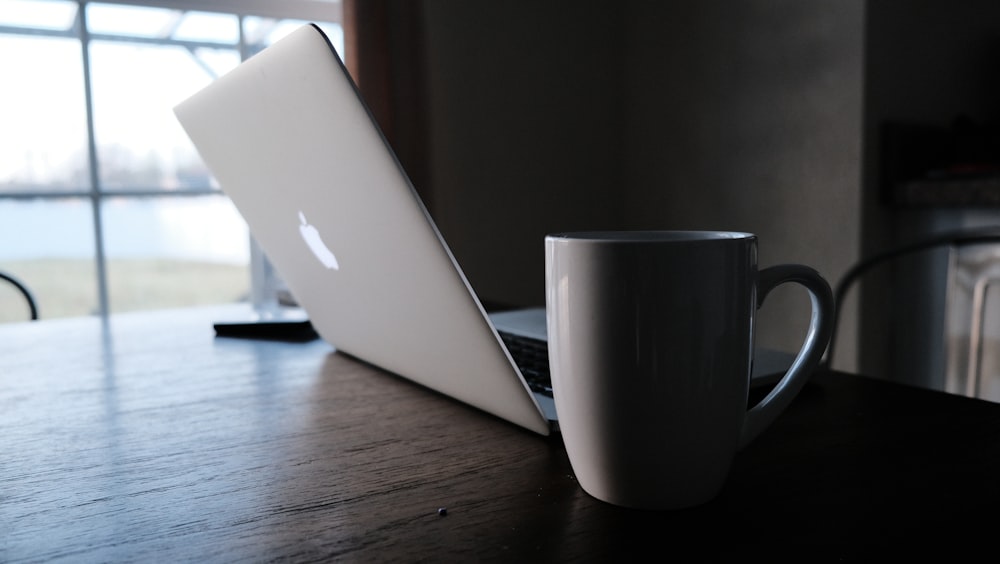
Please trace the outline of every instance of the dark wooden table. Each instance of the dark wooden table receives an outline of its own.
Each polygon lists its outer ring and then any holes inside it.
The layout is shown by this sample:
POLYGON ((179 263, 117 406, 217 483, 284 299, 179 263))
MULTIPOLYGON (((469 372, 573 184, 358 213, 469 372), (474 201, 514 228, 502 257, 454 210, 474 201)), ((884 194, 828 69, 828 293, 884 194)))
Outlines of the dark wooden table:
POLYGON ((319 340, 302 344, 215 338, 211 323, 242 310, 208 308, 116 316, 108 323, 95 318, 3 325, 0 333, 0 562, 436 561, 618 560, 631 554, 724 562, 756 555, 758 560, 829 561, 869 560, 884 556, 973 553, 996 546, 1000 504, 1000 405, 838 373, 819 373, 776 424, 739 455, 725 490, 716 500, 694 509, 657 513, 620 509, 592 499, 577 486, 559 437, 543 438, 347 357, 319 340))

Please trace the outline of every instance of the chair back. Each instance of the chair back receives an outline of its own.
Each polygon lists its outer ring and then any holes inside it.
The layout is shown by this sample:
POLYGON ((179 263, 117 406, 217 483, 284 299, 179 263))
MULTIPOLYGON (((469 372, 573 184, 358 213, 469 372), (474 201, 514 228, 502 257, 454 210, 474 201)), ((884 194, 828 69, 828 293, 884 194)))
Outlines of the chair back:
POLYGON ((37 303, 31 291, 19 280, 12 275, 0 271, 0 280, 3 280, 14 286, 17 291, 23 296, 30 310, 30 319, 34 321, 39 318, 37 303))

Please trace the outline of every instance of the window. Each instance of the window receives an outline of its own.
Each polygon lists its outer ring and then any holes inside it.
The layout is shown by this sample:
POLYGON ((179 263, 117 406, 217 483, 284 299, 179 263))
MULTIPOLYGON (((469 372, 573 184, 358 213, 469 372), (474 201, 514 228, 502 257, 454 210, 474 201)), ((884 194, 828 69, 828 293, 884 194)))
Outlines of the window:
MULTIPOLYGON (((22 280, 35 294, 42 317, 46 318, 246 300, 251 292, 251 269, 252 242, 242 218, 220 190, 172 113, 173 106, 247 58, 308 21, 321 26, 343 55, 340 2, 315 0, 221 0, 198 2, 181 0, 91 1, 81 0, 0 0, 0 175, 0 269, 22 280)), ((19 295, 0 285, 0 321, 27 319, 19 295)))

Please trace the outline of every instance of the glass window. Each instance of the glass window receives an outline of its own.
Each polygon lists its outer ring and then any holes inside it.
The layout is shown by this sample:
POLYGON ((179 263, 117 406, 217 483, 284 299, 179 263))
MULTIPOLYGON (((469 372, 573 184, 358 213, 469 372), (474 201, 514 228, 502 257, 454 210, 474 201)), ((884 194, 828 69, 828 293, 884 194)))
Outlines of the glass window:
POLYGON ((247 300, 249 293, 249 237, 245 223, 230 201, 220 194, 193 198, 173 197, 139 198, 108 198, 102 206, 102 220, 106 241, 109 299, 112 312, 165 308, 212 303, 229 303, 247 300))
POLYGON ((172 39, 188 41, 221 42, 236 45, 239 40, 239 21, 235 15, 203 12, 186 12, 172 35, 172 39))
POLYGON ((201 56, 210 51, 214 57, 200 57, 198 53, 176 45, 152 45, 96 40, 90 46, 95 132, 101 190, 145 190, 208 189, 208 184, 195 185, 185 171, 195 164, 191 162, 196 154, 194 147, 173 114, 173 106, 239 63, 239 55, 236 49, 201 50, 201 56))
MULTIPOLYGON (((17 56, 0 56, 0 76, 4 77, 0 101, 0 269, 26 284, 36 298, 41 319, 247 300, 269 285, 250 274, 269 271, 269 263, 254 245, 242 218, 220 188, 173 114, 173 106, 238 65, 240 60, 275 42, 318 12, 314 0, 262 1, 202 3, 198 11, 185 9, 173 0, 112 1, 62 0, 0 0, 0 53, 17 56), (266 9, 268 18, 252 12, 266 9), (247 12, 226 12, 238 6, 247 12)), ((0 322, 25 320, 29 312, 22 296, 12 286, 0 282, 0 322)), ((337 21, 316 22, 343 54, 343 30, 337 21)), ((340 18, 337 1, 321 12, 340 18)))
POLYGON ((80 41, 59 37, 41 37, 0 34, 0 53, 30 53, 30 56, 0 56, 0 73, 5 88, 0 88, 0 147, 0 192, 82 190, 89 186, 89 168, 87 154, 87 126, 80 41))
MULTIPOLYGON (((93 221, 91 204, 87 198, 38 198, 27 200, 0 199, 0 269, 18 279, 30 289, 38 304, 39 313, 42 318, 89 315, 98 313, 97 285, 93 221)), ((0 321, 26 321, 27 317, 23 299, 6 287, 0 302, 0 321)))
POLYGON ((92 34, 104 34, 135 37, 154 38, 162 37, 176 26, 182 15, 180 11, 170 9, 110 4, 89 3, 86 10, 88 31, 92 34))
POLYGON ((54 0, 45 1, 31 0, 0 0, 0 25, 33 29, 56 30, 69 30, 75 21, 78 5, 76 1, 54 0))

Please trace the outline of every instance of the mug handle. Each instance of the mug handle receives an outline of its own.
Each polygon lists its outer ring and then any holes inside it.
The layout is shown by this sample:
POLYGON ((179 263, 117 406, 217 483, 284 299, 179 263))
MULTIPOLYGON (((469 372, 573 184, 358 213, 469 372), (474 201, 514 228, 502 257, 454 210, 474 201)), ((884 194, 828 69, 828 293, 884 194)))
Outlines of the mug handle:
POLYGON ((827 347, 832 334, 835 304, 830 284, 812 267, 796 264, 784 264, 767 268, 759 272, 757 305, 760 309, 768 293, 781 284, 792 282, 802 285, 810 294, 812 309, 811 320, 804 343, 792 364, 772 390, 758 403, 747 411, 740 439, 740 448, 746 446, 776 419, 779 414, 785 410, 804 385, 818 365, 827 347))

